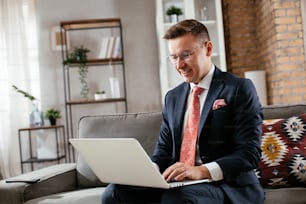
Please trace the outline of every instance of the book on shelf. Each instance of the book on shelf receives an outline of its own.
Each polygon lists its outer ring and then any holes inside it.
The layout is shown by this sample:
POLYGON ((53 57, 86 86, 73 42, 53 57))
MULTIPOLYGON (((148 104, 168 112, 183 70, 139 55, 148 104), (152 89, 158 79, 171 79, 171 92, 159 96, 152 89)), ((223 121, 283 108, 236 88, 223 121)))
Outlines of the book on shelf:
POLYGON ((99 58, 105 59, 106 57, 107 59, 114 58, 120 58, 121 56, 121 40, 120 36, 112 36, 110 37, 103 37, 102 40, 100 49, 99 58))
POLYGON ((109 42, 107 50, 107 54, 106 58, 112 58, 112 54, 113 50, 115 37, 114 36, 110 36, 112 37, 109 37, 109 42))
POLYGON ((107 37, 103 37, 105 38, 102 38, 101 46, 100 48, 100 52, 98 57, 104 59, 107 57, 107 51, 109 43, 109 38, 107 37))
POLYGON ((120 36, 117 36, 115 40, 114 46, 113 49, 112 58, 121 58, 121 40, 120 36))

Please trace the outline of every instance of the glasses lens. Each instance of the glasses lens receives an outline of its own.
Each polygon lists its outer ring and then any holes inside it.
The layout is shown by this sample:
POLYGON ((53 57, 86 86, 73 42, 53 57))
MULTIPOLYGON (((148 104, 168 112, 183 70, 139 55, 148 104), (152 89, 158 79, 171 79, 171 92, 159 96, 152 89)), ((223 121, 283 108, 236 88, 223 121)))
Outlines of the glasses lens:
POLYGON ((178 57, 174 56, 168 56, 169 61, 173 64, 176 64, 177 62, 178 57))
POLYGON ((185 52, 180 55, 180 59, 184 61, 188 60, 188 58, 193 54, 190 52, 185 52))
POLYGON ((176 65, 178 61, 178 57, 181 60, 186 62, 189 61, 191 56, 195 53, 195 49, 199 48, 197 47, 195 48, 194 48, 190 51, 186 51, 181 53, 180 55, 176 56, 172 55, 168 56, 169 61, 174 65, 176 65))

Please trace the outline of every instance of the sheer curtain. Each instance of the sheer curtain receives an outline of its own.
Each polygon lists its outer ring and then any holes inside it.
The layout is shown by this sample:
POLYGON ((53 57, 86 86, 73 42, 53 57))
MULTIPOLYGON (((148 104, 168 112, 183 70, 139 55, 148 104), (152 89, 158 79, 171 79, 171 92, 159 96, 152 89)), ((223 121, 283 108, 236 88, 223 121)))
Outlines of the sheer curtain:
POLYGON ((0 100, 0 172, 4 178, 20 174, 20 160, 19 155, 18 132, 18 128, 28 127, 29 123, 29 114, 31 107, 30 101, 12 90, 12 84, 21 89, 29 92, 37 98, 40 98, 40 89, 39 82, 37 40, 35 17, 35 0, 1 0, 0 3, 0 100))

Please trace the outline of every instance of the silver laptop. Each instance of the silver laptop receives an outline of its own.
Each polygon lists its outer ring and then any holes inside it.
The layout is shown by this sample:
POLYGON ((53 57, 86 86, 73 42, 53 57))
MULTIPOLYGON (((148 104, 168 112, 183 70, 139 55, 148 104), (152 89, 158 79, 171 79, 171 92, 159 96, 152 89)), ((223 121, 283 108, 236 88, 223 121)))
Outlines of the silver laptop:
POLYGON ((71 139, 69 140, 73 146, 80 155, 87 163, 96 175, 102 182, 138 186, 159 188, 163 188, 165 189, 204 182, 208 182, 208 179, 191 181, 175 182, 168 183, 160 173, 138 141, 133 138, 80 138, 78 139, 71 139))

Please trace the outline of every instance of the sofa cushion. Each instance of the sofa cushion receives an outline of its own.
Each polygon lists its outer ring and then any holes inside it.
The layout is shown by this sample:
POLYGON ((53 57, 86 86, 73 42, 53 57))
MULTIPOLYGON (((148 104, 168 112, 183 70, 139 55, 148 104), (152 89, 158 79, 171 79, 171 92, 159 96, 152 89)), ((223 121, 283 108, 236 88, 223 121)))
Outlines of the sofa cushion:
POLYGON ((290 188, 270 189, 264 189, 265 195, 265 199, 264 204, 305 204, 306 198, 306 189, 301 187, 297 188, 292 187, 290 188))
MULTIPOLYGON (((78 136, 82 138, 136 138, 144 148, 148 154, 148 155, 152 155, 159 134, 159 130, 161 125, 162 117, 161 112, 154 112, 150 113, 131 113, 125 114, 86 116, 80 119, 79 124, 78 136)), ((78 185, 81 187, 93 187, 106 185, 99 180, 81 157, 78 157, 77 166, 77 175, 78 185)))
POLYGON ((259 178, 263 186, 268 188, 285 187, 297 187, 299 186, 306 187, 306 158, 305 160, 306 152, 306 113, 298 116, 294 116, 284 119, 264 120, 262 138, 262 143, 261 147, 262 151, 262 156, 258 170, 259 178))
POLYGON ((27 201, 25 204, 101 204, 101 199, 104 188, 100 187, 102 188, 91 188, 85 189, 66 192, 59 193, 41 197, 27 201))

